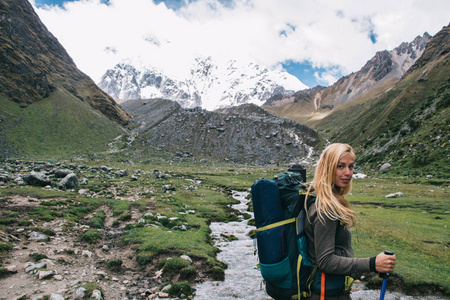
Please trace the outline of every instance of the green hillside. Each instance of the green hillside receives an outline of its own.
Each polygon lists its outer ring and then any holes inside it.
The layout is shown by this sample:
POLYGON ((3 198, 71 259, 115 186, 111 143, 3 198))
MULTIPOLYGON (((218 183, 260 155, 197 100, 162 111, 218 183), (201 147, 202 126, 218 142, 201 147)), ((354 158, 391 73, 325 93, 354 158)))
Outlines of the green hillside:
POLYGON ((91 106, 66 92, 59 90, 43 100, 31 104, 24 108, 15 102, 4 98, 0 98, 0 158, 24 156, 39 157, 65 157, 82 153, 93 153, 107 150, 110 142, 123 132, 119 125, 95 110, 91 106))
POLYGON ((435 43, 440 47, 433 47, 432 43, 425 53, 431 59, 410 71, 404 77, 395 87, 379 96, 365 101, 353 101, 335 110, 318 124, 316 128, 324 134, 330 141, 350 143, 359 153, 358 163, 371 168, 378 168, 381 164, 388 162, 392 164, 391 172, 413 175, 431 175, 439 177, 446 177, 450 172, 448 161, 449 120, 450 114, 448 110, 450 99, 450 70, 448 46, 449 27, 440 32, 442 39, 440 43, 435 43), (441 47, 446 44, 446 48, 441 47))

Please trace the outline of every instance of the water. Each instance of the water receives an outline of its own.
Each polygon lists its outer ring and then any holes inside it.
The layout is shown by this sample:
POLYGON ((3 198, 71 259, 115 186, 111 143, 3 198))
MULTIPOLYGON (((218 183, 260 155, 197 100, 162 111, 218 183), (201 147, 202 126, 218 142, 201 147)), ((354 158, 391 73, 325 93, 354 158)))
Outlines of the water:
MULTIPOLYGON (((212 236, 215 241, 216 245, 221 251, 217 256, 218 259, 226 263, 228 267, 225 271, 225 281, 209 281, 196 286, 196 294, 194 299, 198 300, 221 299, 271 299, 266 293, 262 284, 262 278, 259 269, 256 268, 257 260, 257 256, 253 254, 253 240, 246 234, 252 229, 256 228, 247 224, 248 220, 242 220, 237 222, 221 223, 211 223, 212 236), (223 240, 222 234, 233 235, 239 239, 231 242, 223 240)), ((233 198, 239 200, 241 203, 232 206, 234 209, 248 213, 247 208, 249 200, 246 199, 248 192, 233 192, 233 198)))
MULTIPOLYGON (((237 299, 258 300, 273 299, 265 293, 265 289, 260 272, 256 267, 258 261, 256 256, 253 253, 253 240, 246 234, 252 229, 256 228, 247 224, 248 220, 240 220, 242 221, 225 223, 211 223, 210 227, 212 231, 211 235, 216 245, 221 251, 217 256, 218 259, 226 263, 228 267, 225 271, 225 281, 208 281, 196 286, 195 300, 237 299), (239 240, 231 241, 224 240, 222 234, 229 235, 234 235, 239 240)), ((355 284, 357 291, 352 292, 352 300, 378 300, 380 296, 380 290, 367 290, 363 284, 355 284)), ((435 296, 409 296, 396 292, 390 292, 388 285, 384 300, 444 300, 448 299, 435 296)), ((241 202, 231 207, 243 213, 251 213, 247 211, 248 203, 252 200, 247 200, 248 192, 239 192, 233 191, 233 198, 241 202)))

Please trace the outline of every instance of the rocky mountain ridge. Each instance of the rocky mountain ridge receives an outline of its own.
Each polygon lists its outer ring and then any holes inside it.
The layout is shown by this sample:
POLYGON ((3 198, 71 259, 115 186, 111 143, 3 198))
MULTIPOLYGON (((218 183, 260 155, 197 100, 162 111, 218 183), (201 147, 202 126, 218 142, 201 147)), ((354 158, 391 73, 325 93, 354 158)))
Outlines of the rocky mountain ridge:
POLYGON ((121 63, 106 72, 98 83, 99 87, 119 102, 131 99, 139 99, 162 98, 177 101, 184 108, 201 107, 210 110, 250 103, 261 105, 274 94, 281 94, 285 96, 290 96, 297 90, 308 88, 293 76, 285 72, 270 70, 253 63, 244 63, 236 61, 229 61, 225 63, 220 63, 211 57, 196 59, 191 69, 190 76, 184 80, 171 78, 160 71, 143 67, 135 67, 129 63, 121 63))
POLYGON ((206 159, 253 164, 278 163, 298 163, 309 164, 314 160, 315 149, 324 141, 316 131, 291 120, 279 118, 253 104, 247 104, 226 109, 220 112, 212 112, 199 108, 183 109, 178 102, 159 99, 149 99, 145 100, 130 100, 121 104, 127 112, 134 116, 130 126, 135 128, 130 146, 134 149, 141 149, 145 152, 150 149, 163 153, 176 153, 181 157, 195 157, 199 159, 206 159))
POLYGON ((122 125, 128 122, 129 117, 123 109, 110 97, 98 88, 90 78, 79 70, 67 52, 54 36, 50 33, 34 11, 30 3, 26 0, 0 0, 0 71, 0 95, 16 102, 25 107, 48 97, 57 90, 63 90, 88 104, 112 120, 122 125))
POLYGON ((422 54, 427 44, 432 38, 427 32, 422 36, 418 36, 410 43, 405 42, 394 49, 390 51, 380 51, 358 71, 349 75, 340 78, 337 82, 330 86, 325 88, 320 86, 310 89, 299 91, 290 97, 285 97, 275 96, 267 101, 264 105, 266 109, 275 114, 282 117, 286 117, 302 123, 313 124, 317 119, 321 119, 335 108, 364 95, 369 95, 373 96, 393 87, 405 73, 417 60, 422 54))

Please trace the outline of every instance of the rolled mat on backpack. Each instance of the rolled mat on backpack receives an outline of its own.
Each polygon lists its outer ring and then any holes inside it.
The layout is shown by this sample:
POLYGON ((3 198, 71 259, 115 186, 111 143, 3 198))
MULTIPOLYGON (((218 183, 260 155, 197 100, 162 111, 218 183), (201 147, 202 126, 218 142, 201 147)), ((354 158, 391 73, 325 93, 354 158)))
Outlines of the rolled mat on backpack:
MULTIPOLYGON (((253 184, 251 188, 254 213, 255 224, 257 228, 262 228, 284 220, 283 211, 281 204, 278 187, 274 181, 262 178, 253 184)), ((283 261, 288 255, 288 247, 286 237, 286 232, 285 225, 277 226, 276 227, 257 232, 257 243, 259 259, 262 264, 274 264, 283 261)))

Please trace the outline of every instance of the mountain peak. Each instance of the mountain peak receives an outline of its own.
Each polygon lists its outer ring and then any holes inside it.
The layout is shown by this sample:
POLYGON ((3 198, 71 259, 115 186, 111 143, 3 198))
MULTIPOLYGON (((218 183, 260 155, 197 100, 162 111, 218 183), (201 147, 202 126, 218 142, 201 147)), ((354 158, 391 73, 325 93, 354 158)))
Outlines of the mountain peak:
POLYGON ((119 64, 105 73, 98 84, 103 90, 115 99, 119 101, 134 99, 163 98, 179 102, 183 108, 201 107, 209 110, 213 110, 248 103, 261 105, 268 99, 275 94, 291 95, 296 91, 308 88, 295 77, 285 72, 275 70, 271 70, 253 62, 242 62, 235 60, 219 61, 210 56, 196 58, 192 65, 189 77, 181 80, 169 77, 159 70, 139 67, 124 63, 119 64))

